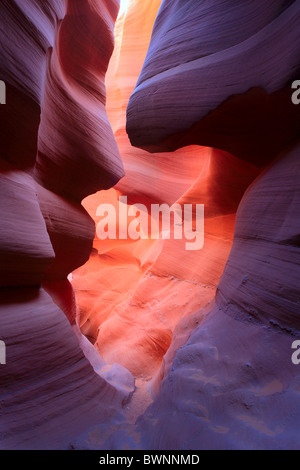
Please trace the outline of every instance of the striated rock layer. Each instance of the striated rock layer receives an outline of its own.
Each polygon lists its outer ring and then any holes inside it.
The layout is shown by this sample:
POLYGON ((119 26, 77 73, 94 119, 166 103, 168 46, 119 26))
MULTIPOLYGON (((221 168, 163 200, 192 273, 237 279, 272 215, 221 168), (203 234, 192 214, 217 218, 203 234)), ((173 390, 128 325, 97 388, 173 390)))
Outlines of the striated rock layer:
POLYGON ((300 194, 299 190, 300 108, 291 103, 291 84, 299 70, 300 43, 297 28, 300 6, 298 1, 244 2, 232 6, 222 0, 215 2, 213 8, 210 2, 164 1, 157 17, 147 57, 135 90, 129 102, 127 128, 132 144, 160 152, 196 143, 220 148, 232 153, 241 160, 255 163, 263 168, 263 172, 244 194, 237 213, 233 246, 218 288, 214 306, 200 326, 194 330, 185 344, 174 342, 165 358, 161 375, 164 380, 155 402, 139 420, 136 429, 140 437, 139 446, 149 449, 258 449, 300 448, 298 432, 300 403, 299 388, 299 367, 292 364, 292 342, 299 337, 299 283, 300 279, 299 222, 300 194))
MULTIPOLYGON (((67 278, 68 274, 85 262, 89 258, 95 231, 94 222, 80 204, 81 199, 96 190, 108 188, 117 182, 124 172, 118 149, 105 112, 105 74, 113 48, 113 29, 118 10, 118 1, 34 0, 3 0, 0 5, 1 29, 0 75, 7 88, 7 104, 0 107, 1 154, 0 159, 1 206, 0 251, 0 337, 6 344, 7 364, 0 366, 1 398, 0 447, 5 449, 40 448, 67 448, 72 438, 93 424, 120 419, 121 404, 130 393, 129 379, 121 370, 117 371, 126 383, 124 387, 112 385, 113 379, 105 370, 106 378, 101 377, 101 372, 94 360, 92 367, 80 347, 81 335, 75 331, 76 308, 73 289, 67 278)), ((85 347, 85 354, 91 358, 94 352, 85 347)))
POLYGON ((0 107, 1 140, 0 173, 1 212, 0 245, 0 337, 7 345, 7 365, 0 364, 1 401, 0 447, 4 449, 77 448, 118 449, 192 449, 299 448, 299 368, 291 363, 292 342, 299 337, 299 166, 300 108, 291 103, 291 81, 298 77, 300 44, 296 29, 300 14, 299 1, 245 1, 232 5, 224 0, 195 2, 191 0, 158 1, 140 0, 132 2, 127 13, 117 24, 117 45, 108 75, 110 127, 105 110, 105 75, 113 47, 113 28, 118 9, 117 0, 3 0, 0 5, 1 21, 0 79, 7 83, 7 105, 0 107), (143 203, 148 207, 154 202, 205 204, 205 245, 201 251, 185 251, 185 240, 93 240, 97 206, 104 201, 118 206, 119 195, 128 195, 128 205, 143 203), (140 381, 153 379, 149 387, 154 403, 144 412, 150 400, 142 387, 129 403, 136 384, 128 368, 140 381), (127 114, 127 128, 131 142, 142 150, 130 146, 125 130, 125 110, 131 93, 127 114), (133 405, 122 425, 122 406, 133 405), (72 279, 78 301, 78 308, 68 274, 73 271, 72 279), (85 211, 79 202, 95 191, 101 191, 84 201, 85 211), (159 10, 148 51, 153 21, 159 10), (119 182, 124 173, 119 146, 127 175, 119 182))
POLYGON ((221 148, 243 159, 262 166, 273 159, 299 131, 298 111, 289 98, 291 81, 299 71, 299 53, 300 41, 296 26, 299 19, 299 2, 291 0, 256 2, 250 0, 233 4, 220 0, 213 5, 209 2, 200 2, 176 0, 172 2, 163 1, 155 26, 144 66, 129 104, 127 114, 127 129, 133 145, 157 151, 176 149, 186 145, 197 144, 221 148), (243 115, 238 111, 243 108, 243 115))
POLYGON ((292 363, 292 344, 299 336, 299 282, 300 278, 299 257, 299 216, 300 196, 298 183, 300 170, 299 145, 284 154, 257 180, 247 192, 238 210, 234 244, 219 286, 214 308, 208 313, 206 320, 193 332, 185 345, 166 358, 163 374, 165 378, 157 399, 138 423, 142 447, 157 449, 299 449, 298 429, 300 416, 299 367, 292 363), (274 190, 277 195, 270 200, 270 195, 274 190), (255 218, 252 211, 256 204, 255 218))
POLYGON ((135 204, 145 204, 149 211, 154 203, 205 204, 205 245, 203 250, 187 252, 185 248, 185 240, 109 240, 101 241, 95 237, 93 253, 88 263, 74 272, 72 283, 75 289, 80 315, 81 330, 97 348, 107 362, 118 362, 127 368, 137 377, 149 379, 158 372, 161 362, 171 343, 178 321, 201 309, 197 319, 201 320, 207 306, 212 300, 231 247, 236 210, 245 190, 260 172, 255 165, 240 160, 227 152, 204 147, 190 146, 174 152, 157 153, 151 155, 146 151, 132 147, 126 133, 126 108, 145 59, 155 18, 161 1, 140 0, 131 2, 125 16, 119 18, 116 25, 116 45, 107 74, 107 111, 124 164, 126 174, 112 191, 100 192, 85 199, 83 204, 96 223, 101 219, 95 215, 100 204, 111 203, 118 210, 118 197, 126 195, 128 200, 128 209, 135 204))

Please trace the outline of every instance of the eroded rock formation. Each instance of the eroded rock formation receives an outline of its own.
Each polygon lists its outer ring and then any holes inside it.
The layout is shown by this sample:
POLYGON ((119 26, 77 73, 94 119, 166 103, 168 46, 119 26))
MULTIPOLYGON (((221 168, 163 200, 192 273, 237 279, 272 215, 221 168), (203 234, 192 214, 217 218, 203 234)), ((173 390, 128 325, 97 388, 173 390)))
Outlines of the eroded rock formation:
MULTIPOLYGON (((7 104, 0 107, 1 154, 0 159, 1 224, 0 233, 0 337, 6 344, 6 365, 0 366, 1 396, 0 448, 67 448, 72 438, 93 424, 117 419, 121 403, 132 390, 132 383, 127 375, 125 388, 115 387, 113 374, 103 370, 107 380, 95 373, 97 366, 94 361, 94 370, 80 348, 81 334, 77 331, 79 342, 71 326, 75 329, 76 308, 73 289, 66 276, 89 258, 95 231, 94 222, 80 204, 81 199, 96 190, 108 188, 117 182, 123 174, 123 165, 105 111, 105 91, 104 78, 113 47, 113 29, 118 10, 118 2, 62 0, 40 1, 4 1, 0 4, 1 30, 0 76, 7 86, 7 104)), ((86 355, 90 357, 94 353, 85 347, 86 355)))
POLYGON ((273 159, 299 131, 298 110, 291 104, 291 81, 299 71, 299 36, 295 33, 299 12, 298 2, 292 0, 257 2, 248 1, 235 4, 219 1, 212 6, 209 2, 200 2, 176 0, 172 2, 163 2, 154 29, 145 64, 128 107, 127 129, 133 145, 157 151, 179 148, 186 145, 197 144, 221 148, 244 160, 249 160, 258 165, 263 165, 273 159), (238 109, 242 108, 246 111, 242 116, 238 109))
POLYGON ((0 175, 0 337, 7 345, 7 365, 0 365, 1 405, 0 444, 1 448, 192 449, 299 448, 299 368, 291 362, 291 343, 299 337, 299 164, 300 108, 291 103, 291 83, 299 73, 299 1, 287 0, 229 2, 224 0, 196 2, 191 0, 136 0, 116 25, 116 47, 107 76, 109 124, 105 109, 105 75, 113 47, 113 30, 118 8, 117 0, 69 0, 41 1, 2 0, 0 10, 2 20, 0 78, 7 84, 7 105, 0 106, 1 140, 0 175), (97 205, 108 202, 117 206, 120 195, 128 195, 128 207, 138 203, 198 203, 205 204, 205 245, 201 251, 185 251, 185 240, 94 240, 97 205), (148 380, 154 403, 145 411, 150 399, 142 385, 133 396, 126 422, 121 408, 135 390, 132 372, 141 384, 148 380), (158 8, 150 46, 146 54, 158 8), (75 288, 78 306, 70 280, 75 288))
POLYGON ((100 192, 85 199, 84 206, 98 224, 100 218, 96 216, 97 207, 104 203, 111 203, 117 208, 119 195, 127 196, 129 208, 132 204, 144 204, 150 210, 154 203, 205 204, 205 245, 203 250, 190 252, 185 250, 185 240, 124 240, 95 240, 93 253, 88 263, 73 274, 73 283, 80 312, 81 329, 108 362, 119 362, 137 376, 148 379, 158 372, 162 359, 171 344, 175 329, 181 319, 200 309, 198 321, 203 317, 207 304, 213 300, 215 291, 231 248, 236 210, 244 191, 260 172, 254 164, 244 162, 226 152, 197 146, 188 146, 177 151, 151 154, 131 146, 126 133, 126 107, 139 75, 146 56, 155 17, 161 2, 143 1, 131 2, 125 17, 120 17, 116 25, 116 46, 107 74, 107 111, 124 164, 126 174, 116 186, 114 191, 100 192))
POLYGON ((127 127, 132 144, 153 150, 167 150, 189 144, 203 144, 225 149, 244 161, 253 162, 265 169, 247 191, 238 209, 233 246, 218 288, 214 306, 204 322, 193 331, 187 343, 179 349, 172 346, 164 362, 164 382, 155 402, 138 422, 142 447, 158 449, 299 448, 298 426, 300 405, 299 388, 299 369, 291 361, 293 340, 299 336, 299 285, 300 275, 299 242, 300 171, 299 162, 300 110, 291 103, 291 84, 299 71, 300 45, 296 22, 300 14, 300 2, 242 2, 232 5, 220 0, 211 7, 210 2, 164 1, 156 21, 145 65, 129 104, 127 127))

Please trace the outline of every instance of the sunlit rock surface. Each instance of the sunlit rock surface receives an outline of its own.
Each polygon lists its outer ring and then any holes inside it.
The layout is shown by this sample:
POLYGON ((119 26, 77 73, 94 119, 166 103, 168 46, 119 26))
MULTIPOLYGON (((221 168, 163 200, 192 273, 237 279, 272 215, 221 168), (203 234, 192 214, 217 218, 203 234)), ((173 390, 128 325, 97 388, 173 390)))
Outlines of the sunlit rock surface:
POLYGON ((148 379, 158 373, 162 360, 172 341, 175 328, 181 319, 201 309, 200 320, 206 307, 213 299, 231 247, 236 210, 245 190, 260 172, 255 165, 241 161, 227 152, 196 146, 189 146, 176 152, 151 154, 131 146, 126 131, 126 109, 128 101, 137 81, 145 59, 156 14, 161 1, 138 1, 131 3, 125 17, 120 17, 116 25, 116 46, 107 74, 107 111, 124 164, 125 175, 113 190, 96 194, 85 199, 83 205, 97 223, 101 220, 96 215, 98 205, 108 203, 118 208, 118 196, 127 196, 129 208, 132 204, 145 204, 150 213, 152 204, 205 204, 205 242, 203 250, 186 251, 186 240, 102 240, 95 239, 93 252, 89 262, 74 273, 72 284, 76 291, 76 297, 80 312, 80 323, 82 331, 97 348, 105 360, 122 364, 136 376, 148 379))
MULTIPOLYGON (((243 2, 230 8, 228 2, 218 1, 212 8, 209 2, 170 2, 164 1, 158 16, 144 67, 129 103, 127 127, 132 144, 153 150, 167 150, 195 143, 209 145, 227 150, 243 161, 252 162, 263 168, 263 172, 252 184, 242 199, 237 214, 233 246, 218 288, 214 306, 205 319, 192 333, 186 343, 175 342, 165 357, 160 377, 165 377, 160 390, 155 383, 156 401, 138 421, 139 447, 150 449, 262 449, 299 448, 298 424, 300 404, 298 367, 292 364, 292 342, 299 337, 299 292, 300 270, 299 247, 300 169, 299 164, 300 110, 291 103, 291 84, 299 70, 300 46, 296 23, 300 13, 299 2, 243 2)), ((116 445, 114 435, 110 445, 116 445)))
POLYGON ((0 447, 4 449, 192 449, 299 448, 299 371, 291 362, 293 340, 299 339, 299 110, 291 101, 291 85, 299 70, 299 1, 243 1, 233 6, 224 0, 212 2, 135 0, 116 25, 116 46, 106 79, 109 121, 105 109, 105 75, 113 48, 113 29, 118 10, 117 0, 44 0, 3 0, 0 5, 1 29, 0 78, 7 83, 7 106, 0 106, 1 161, 0 166, 0 336, 7 344, 7 365, 0 365, 0 447), (186 251, 185 240, 94 240, 97 207, 103 202, 118 206, 118 197, 128 195, 128 211, 133 203, 205 204, 205 241, 202 251, 186 251))
POLYGON ((299 71, 299 55, 300 39, 297 33, 297 25, 299 18, 299 2, 291 0, 255 2, 251 0, 231 4, 222 0, 213 3, 176 0, 163 2, 154 29, 146 60, 135 90, 130 99, 127 115, 127 129, 133 145, 156 151, 175 149, 192 144, 206 145, 223 149, 242 159, 261 165, 272 160, 299 130, 296 107, 292 105, 290 98, 290 84, 299 71), (241 116, 240 109, 245 111, 241 116))
POLYGON ((300 170, 299 145, 281 156, 250 188, 241 203, 238 213, 233 247, 218 289, 215 305, 205 320, 191 335, 186 344, 175 344, 165 357, 162 375, 166 377, 154 403, 139 421, 137 426, 141 436, 140 446, 155 449, 299 449, 298 427, 300 404, 298 366, 292 364, 292 344, 299 336, 299 218, 300 196, 298 183, 300 170))
POLYGON ((120 418, 121 406, 133 391, 134 380, 130 373, 119 368, 100 370, 93 368, 85 356, 91 357, 76 336, 76 306, 73 288, 67 279, 68 274, 88 260, 95 231, 94 222, 80 204, 81 199, 92 192, 112 186, 123 176, 123 165, 106 115, 104 78, 113 47, 113 30, 119 2, 113 0, 89 2, 57 0, 51 1, 12 0, 0 2, 1 30, 0 75, 7 88, 7 104, 0 107, 1 160, 0 165, 1 220, 0 237, 0 337, 6 344, 6 364, 0 367, 0 400, 1 404, 0 447, 4 449, 68 448, 72 439, 89 427, 100 422, 117 422, 120 418))

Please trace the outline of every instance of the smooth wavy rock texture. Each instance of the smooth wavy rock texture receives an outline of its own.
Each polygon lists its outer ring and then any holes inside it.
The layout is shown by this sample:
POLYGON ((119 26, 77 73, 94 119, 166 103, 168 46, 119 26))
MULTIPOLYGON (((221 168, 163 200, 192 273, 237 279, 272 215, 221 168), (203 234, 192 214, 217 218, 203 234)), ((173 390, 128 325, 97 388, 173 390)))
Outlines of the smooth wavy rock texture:
POLYGON ((88 260, 95 231, 94 222, 80 204, 82 198, 100 189, 108 188, 117 182, 124 172, 122 163, 105 110, 105 75, 114 44, 113 29, 118 10, 118 1, 34 0, 3 0, 0 5, 1 29, 0 75, 7 88, 7 104, 0 107, 1 158, 0 163, 1 202, 0 253, 0 337, 6 344, 7 364, 0 367, 1 383, 0 399, 1 405, 0 447, 7 449, 69 448, 70 440, 93 424, 121 419, 122 404, 134 389, 134 380, 130 373, 117 366, 110 368, 98 355, 101 368, 95 362, 91 365, 94 348, 82 347, 83 341, 76 328, 76 306, 73 288, 66 278, 72 271, 88 260))
POLYGON ((69 447, 71 439, 76 437, 78 433, 99 422, 118 422, 120 418, 116 410, 117 406, 121 410, 122 395, 110 384, 94 372, 79 346, 78 341, 62 311, 57 307, 43 289, 34 288, 10 290, 2 289, 0 293, 1 333, 6 342, 7 352, 7 365, 0 368, 1 386, 1 449, 65 449, 69 447))
POLYGON ((175 0, 162 3, 154 28, 151 41, 143 69, 129 103, 127 115, 127 129, 132 144, 152 151, 173 150, 191 144, 205 145, 223 149, 238 157, 262 166, 276 156, 299 131, 298 111, 289 98, 291 89, 281 90, 299 73, 299 58, 300 40, 297 29, 300 14, 298 1, 289 0, 275 1, 269 0, 262 2, 249 0, 236 3, 220 0, 213 3, 207 1, 175 0), (246 109, 242 115, 238 109, 246 109))
POLYGON ((299 34, 300 5, 298 0, 195 1, 191 0, 134 0, 115 26, 116 47, 108 70, 114 46, 114 26, 120 3, 116 0, 3 0, 0 4, 1 26, 0 77, 7 85, 7 104, 0 107, 0 216, 0 339, 6 343, 7 364, 0 367, 0 449, 281 449, 299 449, 300 374, 291 360, 293 341, 299 337, 299 212, 300 207, 299 168, 300 107, 291 103, 291 84, 299 72, 300 43, 299 34), (109 203, 118 206, 120 196, 128 196, 127 211, 136 203, 205 204, 205 242, 202 250, 186 251, 185 240, 94 240, 98 204, 109 203), (106 111, 106 86, 108 90, 108 117, 106 111))
POLYGON ((106 361, 119 363, 130 370, 138 379, 148 380, 159 373, 163 357, 172 342, 179 321, 200 310, 193 324, 204 317, 207 305, 213 301, 215 291, 231 248, 236 210, 245 190, 260 172, 254 165, 241 161, 227 152, 196 146, 189 146, 176 152, 151 154, 131 146, 126 133, 126 107, 143 65, 153 26, 161 1, 132 1, 125 15, 119 18, 115 27, 116 45, 107 74, 107 111, 124 164, 126 176, 111 191, 98 193, 85 199, 83 205, 97 224, 101 219, 95 215, 100 204, 113 204, 118 214, 118 197, 126 195, 128 202, 128 211, 133 204, 144 204, 150 212, 152 203, 205 204, 205 245, 203 250, 188 252, 185 248, 185 240, 100 240, 96 237, 94 241, 94 249, 89 262, 74 273, 72 283, 75 289, 80 315, 80 324, 82 331, 97 348, 106 361))
POLYGON ((299 144, 283 155, 255 181, 245 194, 238 210, 233 248, 218 288, 215 305, 200 326, 194 330, 185 344, 175 343, 165 357, 161 376, 165 379, 154 403, 138 421, 137 428, 141 448, 154 449, 299 449, 298 423, 300 418, 299 369, 291 361, 293 341, 299 337, 299 238, 300 228, 298 215, 300 207, 299 174, 299 154, 300 148, 299 144))
POLYGON ((291 84, 299 70, 300 45, 297 24, 300 13, 300 2, 241 2, 232 6, 227 2, 197 2, 177 0, 173 2, 163 1, 158 15, 144 66, 128 107, 127 129, 132 143, 143 148, 162 151, 190 144, 210 145, 230 152, 240 159, 258 164, 264 170, 247 190, 238 208, 232 249, 218 287, 214 306, 205 319, 183 344, 175 340, 163 362, 160 378, 164 378, 161 388, 156 387, 157 399, 138 421, 135 431, 139 436, 138 447, 150 449, 262 449, 299 448, 298 426, 300 405, 298 368, 292 363, 292 343, 299 335, 299 288, 300 274, 299 241, 300 177, 299 156, 300 119, 299 108, 291 103, 291 84))

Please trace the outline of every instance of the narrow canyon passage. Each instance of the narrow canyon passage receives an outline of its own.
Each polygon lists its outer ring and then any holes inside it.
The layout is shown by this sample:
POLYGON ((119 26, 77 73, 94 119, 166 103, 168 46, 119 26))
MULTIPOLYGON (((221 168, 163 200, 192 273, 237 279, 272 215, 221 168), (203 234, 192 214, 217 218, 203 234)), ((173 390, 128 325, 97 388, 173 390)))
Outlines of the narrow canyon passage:
MULTIPOLYGON (((211 91, 206 69, 194 68, 204 43, 199 44, 198 48, 189 47, 191 41, 197 42, 193 30, 193 1, 185 9, 192 28, 188 33, 178 14, 185 6, 180 1, 172 3, 164 2, 152 31, 159 2, 133 2, 125 16, 118 19, 115 30, 116 46, 107 75, 107 111, 124 164, 125 175, 112 191, 99 193, 86 199, 83 204, 97 224, 100 220, 96 216, 97 205, 110 202, 117 206, 119 197, 127 196, 129 206, 143 204, 148 208, 153 204, 205 204, 204 246, 200 251, 188 252, 182 240, 139 240, 135 242, 102 242, 96 238, 92 256, 87 264, 74 273, 73 283, 76 292, 82 332, 91 340, 105 361, 122 365, 132 373, 137 381, 137 389, 129 406, 128 421, 132 425, 139 416, 134 432, 139 432, 145 448, 182 448, 184 442, 197 446, 209 446, 211 437, 215 445, 231 445, 230 428, 234 434, 239 427, 245 429, 240 445, 238 437, 234 437, 236 447, 257 438, 253 435, 262 431, 267 447, 272 436, 281 435, 281 427, 272 432, 273 420, 268 411, 273 396, 283 390, 293 373, 276 375, 273 365, 269 370, 257 369, 267 356, 263 329, 244 328, 243 321, 252 323, 248 316, 263 323, 278 310, 273 293, 264 300, 260 294, 264 320, 258 320, 259 308, 247 304, 242 291, 249 289, 249 279, 254 275, 260 292, 260 279, 250 255, 248 264, 242 265, 248 249, 255 259, 262 248, 251 247, 251 222, 246 234, 243 219, 243 207, 247 207, 246 221, 251 213, 248 201, 252 199, 256 212, 260 214, 254 195, 261 183, 253 183, 288 141, 292 142, 300 134, 297 122, 299 112, 290 104, 287 87, 272 95, 278 85, 268 86, 269 98, 262 89, 250 87, 261 83, 248 76, 248 85, 238 84, 233 97, 223 102, 226 95, 217 103, 211 91), (211 418, 218 407, 218 395, 226 402, 225 421, 221 417, 211 418), (235 386, 243 397, 235 409, 231 410, 230 402, 235 399, 235 386), (195 117, 192 95, 199 96, 199 124, 195 117), (245 109, 246 117, 235 119, 235 108, 245 109), (262 405, 256 394, 266 401, 263 420, 258 411, 262 405), (238 319, 237 323, 224 319, 221 312, 238 319), (202 443, 193 437, 192 429, 198 430, 202 443), (206 116, 206 104, 217 111, 206 116), (146 412, 149 403, 147 390, 155 400, 146 412), (236 228, 236 213, 239 206, 239 222, 236 228), (252 413, 244 413, 243 407, 251 410, 254 402, 252 413), (261 135, 261 127, 266 126, 266 134, 261 135), (182 111, 183 123, 176 115, 182 111), (180 33, 184 34, 185 41, 179 41, 180 33), (238 246, 249 245, 245 252, 238 246), (234 232, 237 239, 232 247, 234 232), (206 143, 212 147, 196 146, 206 143), (235 364, 232 354, 239 358, 235 364), (270 302, 274 308, 268 313, 270 302), (244 356, 245 344, 249 352, 244 356), (202 82, 197 82, 203 72, 202 82), (177 434, 182 425, 182 435, 177 434)), ((279 364, 282 360, 279 353, 281 347, 288 358, 289 340, 282 338, 280 348, 273 333, 268 340, 274 345, 274 354, 279 364)), ((205 32, 214 21, 211 12, 199 6, 199 18, 205 32)), ((261 28, 282 12, 280 2, 261 19, 261 28)), ((247 34, 256 35, 257 22, 246 31, 239 30, 239 41, 247 43, 247 34)), ((218 56, 218 41, 222 37, 229 48, 234 38, 225 38, 225 31, 219 31, 220 37, 211 40, 218 56)), ((219 86, 217 60, 215 74, 209 78, 219 86)), ((266 216, 267 209, 262 209, 263 218, 258 215, 258 225, 266 216)), ((129 427, 125 428, 123 439, 132 434, 129 427)), ((240 11, 238 7, 231 20, 238 19, 240 11)), ((296 154, 285 157, 295 163, 296 154)), ((243 73, 235 61, 236 73, 243 73)), ((271 188, 277 178, 275 169, 271 188)), ((220 61, 228 59, 220 54, 220 61)), ((228 90, 232 86, 229 77, 228 90)))
MULTIPOLYGON (((131 145, 126 132, 126 111, 129 99, 134 90, 146 56, 156 15, 161 1, 138 1, 130 3, 127 9, 121 9, 115 28, 115 47, 106 76, 107 96, 107 112, 125 168, 125 175, 113 189, 99 192, 85 199, 82 204, 97 224, 101 219, 97 214, 97 208, 104 204, 111 204, 118 210, 119 197, 127 197, 127 212, 132 205, 141 204, 150 209, 152 204, 205 204, 205 216, 204 247, 200 250, 186 251, 186 240, 155 240, 151 238, 132 240, 109 239, 101 240, 96 235, 91 256, 88 262, 73 273, 72 280, 79 312, 78 319, 81 330, 99 352, 104 362, 104 374, 107 379, 109 365, 118 364, 129 370, 137 380, 137 392, 136 405, 142 413, 150 402, 148 391, 141 391, 147 383, 149 393, 155 395, 168 368, 162 361, 169 349, 168 362, 172 362, 172 351, 184 344, 192 330, 199 325, 212 305, 217 287, 232 245, 236 209, 245 190, 260 172, 254 165, 242 162, 228 153, 205 147, 189 146, 175 152, 150 154, 131 145)), ((126 411, 135 405, 135 397, 133 403, 126 405, 126 411)), ((118 376, 114 374, 114 381, 118 381, 118 376)))
POLYGON ((0 449, 102 450, 300 449, 300 368, 296 348, 299 339, 300 233, 300 79, 300 0, 213 0, 75 0, 1 0, 0 5, 0 78, 1 90, 0 133, 0 449))

